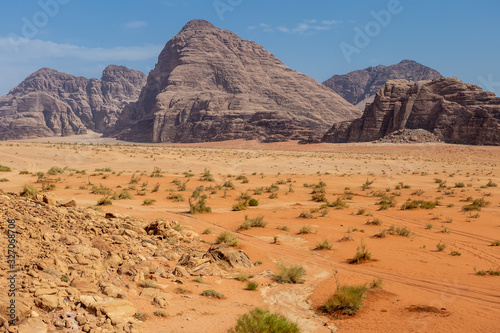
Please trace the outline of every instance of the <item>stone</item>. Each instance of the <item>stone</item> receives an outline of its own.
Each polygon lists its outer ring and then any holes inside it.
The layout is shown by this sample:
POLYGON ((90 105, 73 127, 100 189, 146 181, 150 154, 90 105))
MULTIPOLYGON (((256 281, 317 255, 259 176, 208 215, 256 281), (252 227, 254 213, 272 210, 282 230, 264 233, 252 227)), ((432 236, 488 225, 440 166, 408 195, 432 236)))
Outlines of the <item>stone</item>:
MULTIPOLYGON (((414 82, 403 80, 395 80, 387 82, 377 93, 373 103, 367 106, 362 117, 353 121, 335 123, 331 129, 324 135, 323 141, 335 143, 356 142, 366 142, 379 140, 389 135, 402 135, 401 131, 422 129, 434 135, 438 141, 455 144, 478 145, 500 145, 500 98, 493 93, 484 91, 479 87, 472 84, 466 84, 456 78, 442 78, 433 80, 414 82)), ((412 138, 410 133, 408 141, 412 138)))
POLYGON ((51 311, 56 309, 59 308, 60 303, 59 302, 59 297, 55 295, 42 295, 36 298, 35 299, 35 305, 40 308, 47 311, 51 311))
POLYGON ((71 199, 69 200, 68 200, 59 205, 61 207, 69 208, 76 207, 77 207, 77 203, 75 199, 71 199))
POLYGON ((41 318, 29 318, 18 326, 18 333, 46 333, 48 332, 48 328, 47 324, 45 324, 41 318))
POLYGON ((100 311, 104 314, 111 319, 111 323, 114 325, 128 321, 138 311, 133 306, 131 302, 127 300, 105 300, 107 301, 97 302, 94 306, 96 311, 100 311))
POLYGON ((201 142, 240 139, 255 139, 267 142, 307 139, 327 130, 335 122, 354 119, 362 113, 333 91, 313 79, 286 66, 272 54, 256 43, 242 39, 232 32, 219 29, 205 20, 194 20, 186 24, 178 34, 168 42, 158 58, 158 63, 148 76, 147 82, 136 104, 127 105, 113 128, 105 134, 122 140, 148 142, 201 142))
POLYGON ((88 79, 58 72, 52 69, 44 68, 32 74, 5 96, 0 97, 0 140, 36 138, 37 137, 66 136, 84 134, 89 130, 101 133, 108 128, 113 126, 125 105, 136 101, 142 88, 146 82, 146 77, 144 73, 121 66, 110 65, 103 72, 101 79, 88 79))
POLYGON ((248 269, 254 266, 252 262, 246 253, 241 250, 235 249, 225 245, 212 245, 204 255, 203 257, 208 259, 214 263, 227 263, 230 267, 238 269, 248 269))
POLYGON ((57 205, 57 202, 54 195, 50 193, 48 193, 43 195, 43 202, 53 206, 57 205))
POLYGON ((355 71, 342 75, 335 75, 322 83, 339 94, 349 102, 363 111, 367 102, 373 101, 374 96, 387 81, 397 79, 403 79, 413 81, 417 81, 435 79, 442 77, 440 73, 430 68, 411 60, 404 60, 397 64, 389 66, 380 65, 375 67, 369 67, 362 70, 355 71))
POLYGON ((73 287, 77 289, 82 295, 92 295, 97 293, 99 289, 98 286, 83 278, 78 277, 73 279, 71 283, 71 287, 73 287))

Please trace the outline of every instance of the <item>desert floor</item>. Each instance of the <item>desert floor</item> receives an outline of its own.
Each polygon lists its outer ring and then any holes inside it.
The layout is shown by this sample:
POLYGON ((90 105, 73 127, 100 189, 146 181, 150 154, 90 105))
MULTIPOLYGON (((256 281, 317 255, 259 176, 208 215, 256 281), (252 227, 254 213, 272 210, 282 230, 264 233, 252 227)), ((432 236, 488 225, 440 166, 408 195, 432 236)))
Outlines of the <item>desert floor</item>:
MULTIPOLYGON (((254 261, 263 263, 244 273, 252 273, 259 284, 258 291, 245 291, 246 283, 223 277, 206 277, 204 285, 194 281, 183 284, 190 294, 184 295, 172 293, 177 286, 171 281, 162 281, 162 287, 174 295, 166 318, 151 317, 145 324, 148 332, 224 332, 234 325, 238 316, 259 305, 281 313, 299 324, 303 332, 375 332, 500 332, 500 276, 478 275, 475 270, 500 270, 500 246, 491 246, 492 242, 500 239, 500 187, 492 185, 500 182, 500 147, 480 147, 439 144, 423 145, 336 145, 332 144, 300 145, 294 142, 266 144, 242 140, 218 143, 179 145, 135 145, 103 140, 89 136, 85 144, 77 143, 81 138, 60 142, 46 139, 27 142, 0 142, 0 164, 11 167, 13 171, 0 173, 0 177, 9 180, 0 183, 0 189, 6 192, 20 192, 25 183, 43 188, 34 173, 47 171, 52 167, 66 168, 63 174, 47 175, 46 185, 56 185, 51 191, 59 201, 75 198, 79 206, 94 206, 104 196, 90 193, 94 185, 118 191, 128 188, 134 199, 114 200, 112 205, 98 207, 103 211, 129 215, 152 221, 159 218, 178 221, 197 232, 205 242, 211 243, 220 232, 227 230, 238 236, 241 249, 254 261), (382 289, 372 289, 366 295, 364 306, 355 316, 340 318, 325 316, 317 310, 335 291, 336 284, 369 284, 375 279, 382 279, 382 289), (300 264, 306 268, 305 284, 279 285, 271 280, 272 272, 277 272, 278 261, 290 265, 300 264), (311 197, 314 185, 324 181, 326 198, 330 203, 343 196, 348 208, 319 210, 323 202, 314 202, 311 197), (188 198, 201 185, 212 213, 189 214, 188 198), (348 263, 363 240, 374 260, 358 264, 348 263), (233 212, 232 207, 245 192, 259 201, 259 206, 233 212), (435 208, 402 210, 401 206, 409 199, 440 202, 435 208), (265 228, 238 229, 246 215, 251 218, 262 215, 268 223, 265 228), (490 203, 479 211, 463 212, 461 207, 478 198, 483 198, 490 203), (380 211, 377 202, 383 194, 395 197, 396 206, 380 211), (221 301, 200 296, 201 290, 212 288, 226 295, 221 301), (391 228, 410 230, 408 237, 387 232, 380 239, 373 236, 391 228), (333 246, 333 250, 315 250, 316 245, 327 239, 333 246), (213 174, 214 182, 199 180, 206 168, 213 174), (167 197, 179 193, 186 200, 177 202, 167 197), (303 226, 311 226, 312 233, 297 234, 303 226), (173 180, 185 183, 186 190, 181 192, 173 180), (280 188, 275 192, 266 191, 273 183, 280 188), (220 187, 229 180, 236 188, 220 187), (145 199, 156 200, 152 205, 143 205, 145 199), (214 230, 212 235, 201 234, 207 228, 214 230), (151 177, 155 167, 161 177, 151 177), (438 243, 446 245, 442 252, 437 249, 438 243), (377 219, 382 225, 366 224, 377 219)), ((138 298, 131 301, 147 312, 154 312, 153 306, 138 298)))

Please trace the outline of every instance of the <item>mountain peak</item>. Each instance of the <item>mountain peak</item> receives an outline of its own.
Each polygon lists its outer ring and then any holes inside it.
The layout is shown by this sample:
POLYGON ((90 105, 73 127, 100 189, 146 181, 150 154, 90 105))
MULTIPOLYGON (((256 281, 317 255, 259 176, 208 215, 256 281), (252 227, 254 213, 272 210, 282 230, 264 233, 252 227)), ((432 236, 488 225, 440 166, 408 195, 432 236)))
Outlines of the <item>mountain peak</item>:
POLYGON ((182 31, 191 30, 215 30, 217 29, 214 25, 209 22, 205 20, 199 19, 195 19, 190 21, 182 28, 182 31))

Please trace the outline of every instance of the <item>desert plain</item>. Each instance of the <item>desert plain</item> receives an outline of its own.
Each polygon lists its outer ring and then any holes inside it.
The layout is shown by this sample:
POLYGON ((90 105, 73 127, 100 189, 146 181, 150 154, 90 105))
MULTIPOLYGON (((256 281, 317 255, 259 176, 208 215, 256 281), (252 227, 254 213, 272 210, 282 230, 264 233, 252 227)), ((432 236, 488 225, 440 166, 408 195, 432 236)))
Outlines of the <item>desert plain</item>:
MULTIPOLYGON (((223 275, 174 278, 151 276, 163 292, 171 295, 164 317, 152 315, 157 309, 148 298, 140 296, 141 282, 129 277, 120 277, 113 283, 128 290, 127 299, 149 318, 142 323, 143 332, 225 332, 234 326, 239 316, 258 306, 284 315, 299 326, 302 332, 498 332, 500 313, 500 277, 490 273, 500 271, 500 246, 493 246, 500 238, 500 190, 499 186, 500 147, 435 144, 321 144, 303 145, 293 142, 267 144, 242 140, 214 143, 140 145, 89 137, 86 141, 49 139, 0 142, 0 164, 9 167, 12 171, 0 172, 0 189, 5 193, 19 194, 27 184, 52 195, 61 203, 74 199, 79 208, 90 208, 98 214, 112 213, 118 216, 130 216, 150 222, 160 219, 179 222, 185 229, 199 234, 199 239, 182 245, 205 252, 221 232, 228 231, 238 238, 238 249, 246 253, 256 266, 238 270, 222 267, 223 275), (335 292, 337 285, 372 284, 374 280, 377 287, 366 291, 362 308, 353 316, 323 313, 320 308, 335 292), (280 264, 303 266, 306 273, 302 284, 280 284, 272 280, 280 264), (197 189, 211 209, 210 213, 190 214, 189 199, 197 189), (111 205, 96 205, 107 195, 91 193, 93 188, 107 189, 113 192, 128 191, 132 198, 111 200, 111 205), (363 243, 372 259, 354 264, 349 262, 363 243), (246 216, 252 219, 262 215, 267 226, 241 229, 246 216), (408 200, 435 203, 435 207, 401 209, 408 200), (246 290, 247 283, 233 278, 244 273, 259 286, 255 291, 246 290), (482 197, 486 202, 479 210, 464 211, 463 207, 482 197), (234 206, 250 198, 257 199, 258 205, 235 211, 234 206), (213 289, 224 295, 222 299, 200 295, 205 289, 213 289), (212 175, 213 181, 200 180, 206 169, 212 175), (383 197, 391 198, 388 208, 378 204, 383 197), (46 173, 54 166, 62 171, 52 175, 46 173), (325 195, 313 200, 315 188, 325 195), (321 242, 332 249, 316 249, 321 242)), ((149 257, 141 248, 133 254, 143 256, 170 270, 176 267, 177 261, 149 257)), ((18 250, 20 257, 29 257, 30 253, 24 253, 21 241, 18 250)), ((48 318, 50 312, 35 308, 41 317, 48 318)), ((2 275, 1 293, 6 288, 2 275)))

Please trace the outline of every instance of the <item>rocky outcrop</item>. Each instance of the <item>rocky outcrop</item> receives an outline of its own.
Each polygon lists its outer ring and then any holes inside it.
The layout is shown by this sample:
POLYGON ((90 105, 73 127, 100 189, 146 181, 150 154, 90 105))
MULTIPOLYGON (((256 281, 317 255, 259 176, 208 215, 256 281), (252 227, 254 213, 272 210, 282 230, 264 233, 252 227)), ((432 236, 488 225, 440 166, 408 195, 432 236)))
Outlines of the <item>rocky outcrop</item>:
POLYGON ((145 84, 147 78, 143 73, 120 66, 110 65, 103 72, 101 80, 77 77, 50 69, 44 68, 31 75, 7 95, 0 98, 0 140, 85 134, 88 129, 100 133, 113 126, 125 105, 136 101, 142 88, 145 84))
POLYGON ((490 92, 485 92, 479 87, 472 84, 467 84, 455 78, 442 78, 433 80, 414 82, 403 80, 388 81, 376 94, 374 102, 367 106, 362 117, 350 122, 341 122, 334 124, 330 131, 323 137, 323 141, 336 143, 347 142, 365 142, 378 140, 394 132, 409 129, 422 129, 432 133, 437 139, 448 143, 482 145, 500 145, 500 99, 490 92))
POLYGON ((157 65, 151 73, 136 105, 129 106, 124 111, 114 130, 108 134, 117 138, 132 141, 157 142, 199 142, 238 139, 258 139, 262 141, 277 141, 308 138, 328 129, 334 122, 354 119, 362 113, 337 94, 314 80, 287 67, 279 60, 257 43, 242 39, 230 31, 224 31, 203 20, 192 20, 175 37, 168 42, 159 57, 157 65))
POLYGON ((371 103, 376 93, 387 81, 397 79, 403 79, 411 81, 417 81, 434 79, 442 77, 440 73, 430 68, 411 60, 404 60, 397 64, 389 66, 384 66, 380 65, 375 67, 369 67, 365 69, 354 71, 344 75, 336 75, 322 83, 336 92, 352 104, 357 105, 363 110, 366 103, 371 103))

